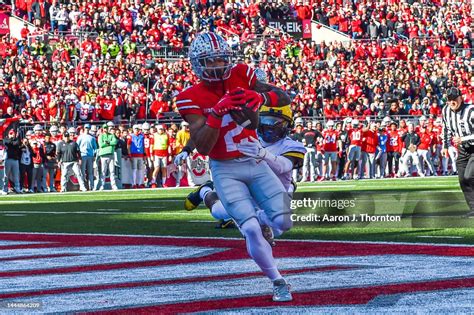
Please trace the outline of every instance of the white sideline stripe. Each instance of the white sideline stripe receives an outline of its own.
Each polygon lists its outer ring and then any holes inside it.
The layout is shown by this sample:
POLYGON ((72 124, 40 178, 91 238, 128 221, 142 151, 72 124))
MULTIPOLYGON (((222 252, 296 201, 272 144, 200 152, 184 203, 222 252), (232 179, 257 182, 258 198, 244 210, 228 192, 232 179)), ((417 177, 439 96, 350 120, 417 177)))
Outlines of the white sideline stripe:
MULTIPOLYGON (((127 215, 158 215, 156 214, 165 215, 189 216, 191 215, 188 213, 163 212, 121 212, 117 211, 117 212, 110 211, 106 212, 96 211, 20 211, 12 210, 10 211, 0 211, 0 213, 15 214, 20 214, 18 215, 27 214, 87 214, 110 215, 114 214, 127 215)), ((209 217, 209 214, 205 213, 194 213, 193 216, 204 216, 209 217)))
MULTIPOLYGON (((54 233, 36 232, 22 232, 0 231, 0 234, 14 234, 25 235, 32 234, 37 235, 52 236, 56 235, 63 236, 90 236, 113 237, 149 238, 160 238, 167 239, 165 238, 186 239, 197 239, 220 240, 239 240, 243 241, 243 238, 217 237, 187 236, 167 236, 159 235, 133 234, 135 235, 127 234, 115 234, 93 233, 70 233, 58 232, 54 233)), ((474 247, 474 245, 466 244, 451 244, 435 243, 401 242, 377 241, 359 241, 337 240, 327 240, 313 239, 309 240, 295 239, 277 239, 278 242, 282 241, 293 242, 322 243, 336 243, 359 244, 379 244, 402 245, 410 245, 414 246, 423 245, 437 246, 456 247, 474 247)), ((416 233, 423 233, 422 229, 416 233)))
POLYGON ((9 217, 22 217, 26 215, 22 214, 5 214, 2 216, 9 217))
POLYGON ((0 246, 11 246, 20 245, 45 244, 49 244, 52 242, 45 242, 21 241, 2 240, 0 240, 0 241, 0 246))
MULTIPOLYGON (((473 275, 469 269, 473 259, 464 257, 438 257, 434 260, 432 255, 382 255, 377 256, 309 257, 297 259, 288 258, 281 260, 285 268, 292 268, 302 264, 307 267, 335 265, 364 266, 363 268, 336 271, 337 281, 335 281, 335 271, 287 275, 287 279, 292 285, 294 291, 322 290, 342 288, 354 288, 370 286, 438 280, 469 277, 473 275)), ((252 295, 271 294, 271 286, 268 280, 262 277, 239 279, 129 288, 125 289, 114 289, 41 296, 40 299, 44 306, 43 312, 61 312, 85 310, 89 309, 108 308, 182 302, 192 300, 205 300, 228 297, 233 298, 252 295)), ((216 275, 215 267, 219 267, 217 274, 225 273, 235 265, 236 261, 229 265, 221 262, 197 264, 199 275, 216 275)), ((47 283, 36 277, 24 277, 28 285, 37 289, 50 284, 56 286, 62 283, 61 278, 49 279, 47 283)), ((180 269, 175 266, 167 266, 173 268, 171 277, 178 278, 187 277, 187 272, 194 272, 193 268, 186 268, 180 269)), ((116 275, 115 281, 123 282, 140 273, 122 269, 121 274, 116 275)), ((155 279, 165 274, 166 269, 162 269, 161 273, 154 270, 152 277, 148 274, 140 274, 147 281, 155 279)), ((103 278, 101 272, 90 274, 96 276, 91 279, 100 284, 106 284, 109 277, 103 278)), ((23 284, 16 282, 12 286, 13 282, 23 278, 7 279, 11 281, 8 290, 21 290, 23 284)), ((84 285, 80 281, 82 274, 75 274, 73 286, 84 285)), ((12 299, 19 302, 38 301, 38 296, 24 299, 12 299)), ((255 267, 254 263, 249 259, 242 265, 255 267)), ((239 272, 246 267, 238 264, 234 270, 239 272)))
POLYGON ((455 239, 462 239, 465 237, 459 236, 434 236, 428 235, 425 235, 421 236, 415 236, 418 238, 438 238, 455 239))

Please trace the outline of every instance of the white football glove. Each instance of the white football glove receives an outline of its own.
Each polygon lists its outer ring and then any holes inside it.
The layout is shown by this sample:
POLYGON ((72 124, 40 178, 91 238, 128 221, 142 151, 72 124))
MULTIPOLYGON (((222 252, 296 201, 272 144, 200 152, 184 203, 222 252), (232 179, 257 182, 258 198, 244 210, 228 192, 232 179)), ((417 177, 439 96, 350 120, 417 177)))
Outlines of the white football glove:
POLYGON ((258 159, 264 159, 267 153, 266 149, 262 147, 261 143, 256 139, 252 137, 250 137, 250 141, 246 139, 245 139, 238 144, 237 145, 237 149, 244 155, 258 159))
POLYGON ((178 166, 182 165, 184 161, 185 161, 189 154, 185 151, 183 151, 177 155, 174 159, 174 163, 177 167, 178 166))

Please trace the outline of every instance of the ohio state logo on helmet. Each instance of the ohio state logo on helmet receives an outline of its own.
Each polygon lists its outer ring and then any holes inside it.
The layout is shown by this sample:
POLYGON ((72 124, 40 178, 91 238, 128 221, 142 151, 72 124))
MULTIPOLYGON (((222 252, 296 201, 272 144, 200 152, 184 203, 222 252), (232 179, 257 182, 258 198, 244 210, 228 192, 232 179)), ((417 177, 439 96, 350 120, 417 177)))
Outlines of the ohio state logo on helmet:
POLYGON ((191 44, 189 51, 189 56, 193 71, 201 80, 210 81, 219 81, 228 79, 230 75, 232 66, 232 51, 224 38, 217 34, 211 32, 199 33, 191 44))

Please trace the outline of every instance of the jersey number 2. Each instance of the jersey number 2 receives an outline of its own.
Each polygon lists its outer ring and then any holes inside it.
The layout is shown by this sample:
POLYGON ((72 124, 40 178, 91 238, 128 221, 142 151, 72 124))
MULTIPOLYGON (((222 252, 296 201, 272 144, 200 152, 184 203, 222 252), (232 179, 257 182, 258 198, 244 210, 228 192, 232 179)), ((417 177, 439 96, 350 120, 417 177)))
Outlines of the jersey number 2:
MULTIPOLYGON (((237 151, 237 148, 235 143, 234 142, 233 137, 237 136, 238 135, 242 132, 243 128, 242 126, 236 124, 236 127, 232 129, 228 130, 224 136, 224 138, 226 145, 227 152, 236 151, 237 151)), ((233 120, 229 114, 228 114, 223 117, 222 127, 224 127, 228 126, 230 122, 233 122, 233 120)))

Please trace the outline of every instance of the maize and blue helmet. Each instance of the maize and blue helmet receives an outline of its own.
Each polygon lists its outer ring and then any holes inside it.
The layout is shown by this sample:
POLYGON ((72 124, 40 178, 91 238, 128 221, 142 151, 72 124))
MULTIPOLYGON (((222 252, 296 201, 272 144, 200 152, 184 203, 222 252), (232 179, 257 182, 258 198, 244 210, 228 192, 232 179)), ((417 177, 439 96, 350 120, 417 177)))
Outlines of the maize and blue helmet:
POLYGON ((285 106, 272 108, 272 107, 262 106, 260 110, 259 117, 259 125, 257 129, 257 133, 260 139, 267 143, 272 143, 276 142, 281 139, 285 138, 291 129, 293 125, 293 114, 289 104, 285 106))
POLYGON ((189 51, 189 57, 192 68, 194 72, 200 79, 205 81, 214 82, 228 79, 230 76, 232 65, 232 58, 233 54, 230 47, 223 37, 212 32, 205 32, 197 35, 195 39, 192 42, 189 51), (222 61, 224 65, 214 66, 208 65, 217 61, 222 61))

